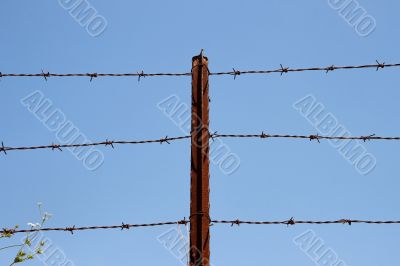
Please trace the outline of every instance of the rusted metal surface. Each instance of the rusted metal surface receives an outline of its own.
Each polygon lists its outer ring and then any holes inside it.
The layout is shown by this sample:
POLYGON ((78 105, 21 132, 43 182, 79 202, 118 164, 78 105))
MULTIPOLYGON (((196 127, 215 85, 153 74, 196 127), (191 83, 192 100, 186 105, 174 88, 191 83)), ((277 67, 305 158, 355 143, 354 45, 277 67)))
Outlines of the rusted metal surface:
POLYGON ((208 84, 208 59, 201 54, 192 58, 192 108, 191 141, 191 192, 190 215, 190 247, 189 254, 191 266, 209 266, 210 250, 209 246, 210 240, 209 223, 210 225, 209 207, 209 140, 210 136, 209 131, 209 107, 208 84))

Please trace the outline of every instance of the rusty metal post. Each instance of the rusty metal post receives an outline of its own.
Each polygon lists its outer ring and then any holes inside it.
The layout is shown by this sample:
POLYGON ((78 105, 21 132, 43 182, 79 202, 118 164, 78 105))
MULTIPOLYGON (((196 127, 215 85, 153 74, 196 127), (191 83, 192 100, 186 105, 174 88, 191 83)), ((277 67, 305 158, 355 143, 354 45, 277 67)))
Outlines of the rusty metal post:
POLYGON ((191 134, 191 192, 190 215, 190 249, 189 253, 190 261, 190 266, 209 266, 210 248, 209 249, 210 236, 209 227, 210 223, 209 208, 209 148, 209 107, 208 78, 209 74, 208 69, 208 59, 203 56, 203 49, 200 55, 193 57, 192 62, 192 111, 191 134))

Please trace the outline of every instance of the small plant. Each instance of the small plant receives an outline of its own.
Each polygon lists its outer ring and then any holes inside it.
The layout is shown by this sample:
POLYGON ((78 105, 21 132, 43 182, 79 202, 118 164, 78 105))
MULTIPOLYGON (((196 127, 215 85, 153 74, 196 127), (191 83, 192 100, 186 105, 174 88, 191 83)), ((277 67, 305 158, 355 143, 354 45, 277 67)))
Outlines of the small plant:
MULTIPOLYGON (((43 254, 46 243, 42 241, 35 245, 33 245, 33 241, 36 237, 40 230, 47 221, 47 220, 51 218, 51 213, 43 212, 42 207, 42 203, 38 202, 38 208, 41 220, 36 223, 30 223, 32 222, 27 223, 31 230, 37 230, 32 232, 27 232, 25 237, 22 239, 22 243, 8 246, 0 248, 0 252, 2 250, 13 248, 19 248, 18 252, 9 266, 12 266, 18 263, 21 263, 30 260, 34 259, 38 255, 43 254)), ((17 225, 12 229, 4 229, 0 236, 0 238, 11 238, 14 234, 14 232, 20 227, 17 225)))

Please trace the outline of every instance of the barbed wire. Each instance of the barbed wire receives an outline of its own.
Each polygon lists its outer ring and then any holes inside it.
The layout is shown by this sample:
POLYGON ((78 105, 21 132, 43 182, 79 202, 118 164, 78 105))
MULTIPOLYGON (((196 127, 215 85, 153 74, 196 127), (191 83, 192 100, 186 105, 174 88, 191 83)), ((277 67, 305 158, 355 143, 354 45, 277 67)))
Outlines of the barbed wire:
MULTIPOLYGON (((244 224, 251 225, 288 225, 305 224, 317 224, 321 225, 326 224, 346 224, 350 225, 355 224, 373 224, 377 225, 400 224, 400 220, 358 220, 350 219, 328 220, 295 220, 293 217, 288 220, 278 221, 248 221, 236 219, 237 220, 210 220, 210 225, 217 224, 230 224, 231 226, 244 224)), ((154 227, 168 225, 185 225, 190 224, 190 221, 185 218, 181 220, 165 222, 152 223, 136 224, 129 224, 121 223, 120 225, 102 226, 90 226, 76 227, 75 225, 71 227, 40 228, 24 229, 20 230, 16 229, 10 229, 4 228, 0 231, 0 235, 6 235, 10 236, 14 234, 21 233, 26 233, 42 231, 64 231, 69 232, 73 234, 74 231, 97 230, 102 229, 122 229, 120 230, 142 227, 154 227)))
POLYGON ((189 136, 169 137, 167 136, 163 138, 159 139, 146 140, 132 141, 116 140, 118 141, 107 140, 99 142, 90 143, 76 144, 56 144, 36 146, 16 147, 10 147, 4 146, 4 142, 1 142, 0 151, 6 153, 7 155, 7 151, 20 150, 28 150, 45 149, 49 149, 62 151, 62 148, 86 147, 91 146, 101 146, 99 145, 109 146, 113 148, 115 144, 119 144, 124 145, 129 144, 131 145, 138 144, 161 143, 159 144, 165 143, 170 144, 170 142, 185 139, 191 138, 190 134, 189 136))
POLYGON ((216 132, 210 135, 211 138, 285 138, 302 139, 317 140, 318 142, 323 139, 334 140, 361 140, 365 142, 373 140, 400 140, 400 137, 387 137, 377 136, 373 134, 365 136, 326 136, 315 134, 317 135, 294 135, 284 134, 286 135, 280 134, 266 134, 263 132, 260 134, 219 134, 216 132))
POLYGON ((245 70, 240 71, 233 68, 232 71, 210 73, 210 75, 233 75, 235 80, 237 76, 245 74, 266 74, 279 73, 282 75, 285 73, 294 72, 317 71, 323 71, 327 73, 332 71, 339 70, 362 69, 375 68, 377 72, 379 69, 396 67, 400 67, 400 63, 396 63, 392 64, 380 63, 377 59, 375 64, 360 65, 352 66, 338 66, 332 65, 325 67, 320 67, 298 68, 294 68, 284 67, 280 64, 280 68, 272 70, 245 70))
MULTIPOLYGON (((268 74, 279 73, 282 75, 285 73, 294 72, 317 71, 323 71, 327 73, 332 71, 339 70, 362 69, 374 68, 377 70, 387 68, 400 67, 400 63, 391 63, 393 64, 380 63, 377 59, 375 64, 360 65, 338 66, 332 65, 325 67, 292 68, 280 66, 280 68, 268 70, 237 70, 233 67, 232 71, 216 72, 209 72, 210 76, 229 75, 234 76, 234 80, 238 75, 251 74, 268 74)), ((42 69, 42 73, 4 73, 0 72, 0 78, 5 77, 42 77, 46 80, 51 77, 89 77, 91 82, 94 78, 103 77, 138 77, 138 81, 146 77, 169 76, 174 76, 178 77, 183 76, 191 76, 191 72, 173 73, 145 73, 144 71, 133 73, 64 73, 66 74, 45 72, 42 69)))
MULTIPOLYGON (((187 136, 171 137, 167 136, 163 138, 159 139, 147 140, 131 141, 119 140, 115 141, 107 140, 99 142, 76 144, 56 144, 36 146, 14 147, 9 147, 4 145, 4 142, 1 142, 0 151, 6 155, 8 151, 25 150, 49 149, 62 151, 62 148, 87 147, 90 146, 109 146, 113 148, 115 144, 122 144, 120 145, 128 144, 132 145, 134 144, 165 143, 170 144, 170 142, 185 139, 191 138, 191 135, 185 135, 187 136)), ((260 134, 219 134, 216 132, 213 133, 209 132, 209 137, 213 140, 217 138, 259 138, 263 139, 270 138, 283 138, 304 139, 315 140, 319 142, 324 139, 333 140, 361 140, 365 142, 368 141, 377 140, 396 141, 400 140, 400 137, 387 137, 377 136, 374 134, 366 136, 332 136, 310 135, 293 135, 271 134, 266 134, 263 132, 260 134)))
POLYGON ((75 225, 71 227, 67 227, 45 228, 36 228, 19 230, 17 229, 8 229, 4 228, 0 231, 0 235, 12 235, 18 233, 26 233, 42 231, 64 231, 73 233, 75 231, 95 230, 102 229, 121 229, 121 230, 140 227, 152 227, 168 225, 181 224, 187 225, 190 222, 185 219, 184 220, 165 222, 154 223, 136 224, 128 224, 122 223, 121 225, 101 226, 92 226, 76 227, 75 225))
POLYGON ((328 220, 323 221, 301 220, 296 221, 293 217, 291 219, 283 221, 245 221, 237 219, 238 220, 212 220, 211 223, 216 224, 230 224, 231 226, 236 225, 246 224, 253 225, 284 225, 307 224, 346 224, 350 225, 355 224, 376 224, 380 225, 385 224, 400 224, 400 220, 377 221, 371 220, 354 220, 350 219, 328 220))
POLYGON ((58 73, 43 72, 43 69, 41 73, 31 73, 33 74, 25 73, 0 73, 0 78, 3 77, 42 77, 46 80, 51 77, 89 77, 91 82, 94 78, 103 77, 138 77, 138 82, 142 78, 148 77, 165 76, 191 76, 191 72, 181 73, 144 73, 144 71, 133 73, 66 73, 62 74, 58 73))

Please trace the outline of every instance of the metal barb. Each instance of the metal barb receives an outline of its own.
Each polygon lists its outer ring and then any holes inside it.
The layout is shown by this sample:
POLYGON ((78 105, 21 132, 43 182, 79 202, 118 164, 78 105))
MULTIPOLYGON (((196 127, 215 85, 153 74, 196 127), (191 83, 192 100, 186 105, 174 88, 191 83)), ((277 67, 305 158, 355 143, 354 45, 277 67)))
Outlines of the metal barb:
POLYGON ((43 69, 41 69, 42 73, 43 76, 46 82, 47 82, 47 77, 50 77, 50 73, 49 72, 45 73, 44 73, 43 69))
POLYGON ((280 64, 281 70, 280 68, 281 75, 282 77, 283 73, 288 73, 289 69, 290 68, 285 68, 281 65, 283 64, 280 64))
POLYGON ((234 221, 232 221, 231 226, 231 227, 235 225, 235 224, 239 226, 240 226, 241 221, 238 219, 234 221))
POLYGON ((122 221, 121 230, 127 229, 128 231, 130 229, 130 225, 128 224, 124 224, 122 221))
POLYGON ((291 216, 290 220, 287 221, 287 226, 291 225, 295 225, 296 223, 293 216, 292 218, 291 216))
POLYGON ((320 143, 320 139, 319 141, 320 137, 317 133, 317 135, 310 135, 309 137, 310 141, 314 140, 314 139, 318 141, 318 143, 320 143))
POLYGON ((3 228, 1 232, 1 234, 8 235, 13 235, 15 233, 15 229, 11 229, 3 228))
POLYGON ((164 139, 160 139, 160 144, 164 143, 165 142, 168 144, 170 144, 168 136, 167 135, 164 139))
POLYGON ((72 235, 74 234, 75 226, 75 224, 73 227, 69 227, 65 228, 65 231, 69 231, 72 235))
POLYGON ((334 71, 335 70, 335 66, 333 65, 331 66, 326 68, 326 73, 328 73, 330 71, 334 71))
POLYGON ((266 134, 262 131, 261 136, 260 134, 260 138, 268 138, 269 136, 270 135, 266 134))
POLYGON ((232 68, 233 70, 234 80, 235 80, 237 76, 241 75, 241 72, 236 70, 234 69, 236 68, 232 68))
POLYGON ((51 148, 52 146, 52 150, 57 149, 60 151, 62 151, 62 150, 59 144, 56 144, 52 143, 51 148))
POLYGON ((352 225, 352 221, 348 219, 341 219, 343 220, 339 220, 344 224, 346 224, 347 223, 350 227, 352 225))
POLYGON ((114 150, 113 141, 108 141, 110 140, 106 139, 105 144, 105 146, 111 146, 114 150))
POLYGON ((144 79, 146 77, 144 72, 143 69, 140 73, 138 72, 137 71, 138 77, 138 82, 140 82, 142 76, 144 79))
POLYGON ((382 68, 382 70, 385 66, 385 62, 381 63, 377 60, 376 61, 377 65, 378 63, 376 70, 377 71, 380 69, 378 68, 382 68))
POLYGON ((215 132, 211 133, 209 131, 209 138, 213 139, 212 140, 212 141, 216 140, 214 139, 217 138, 218 134, 216 130, 215 132))
POLYGON ((90 78, 90 82, 92 82, 93 78, 97 78, 98 76, 98 74, 96 73, 91 73, 93 74, 89 74, 90 78))
POLYGON ((185 216, 184 219, 180 221, 176 222, 179 224, 183 224, 185 226, 189 223, 191 222, 185 219, 187 218, 185 216))
POLYGON ((362 136, 361 139, 365 142, 368 140, 369 141, 376 135, 374 134, 367 136, 362 136))
POLYGON ((3 142, 1 142, 1 145, 0 152, 3 151, 5 155, 7 155, 6 148, 7 147, 5 147, 3 142))

